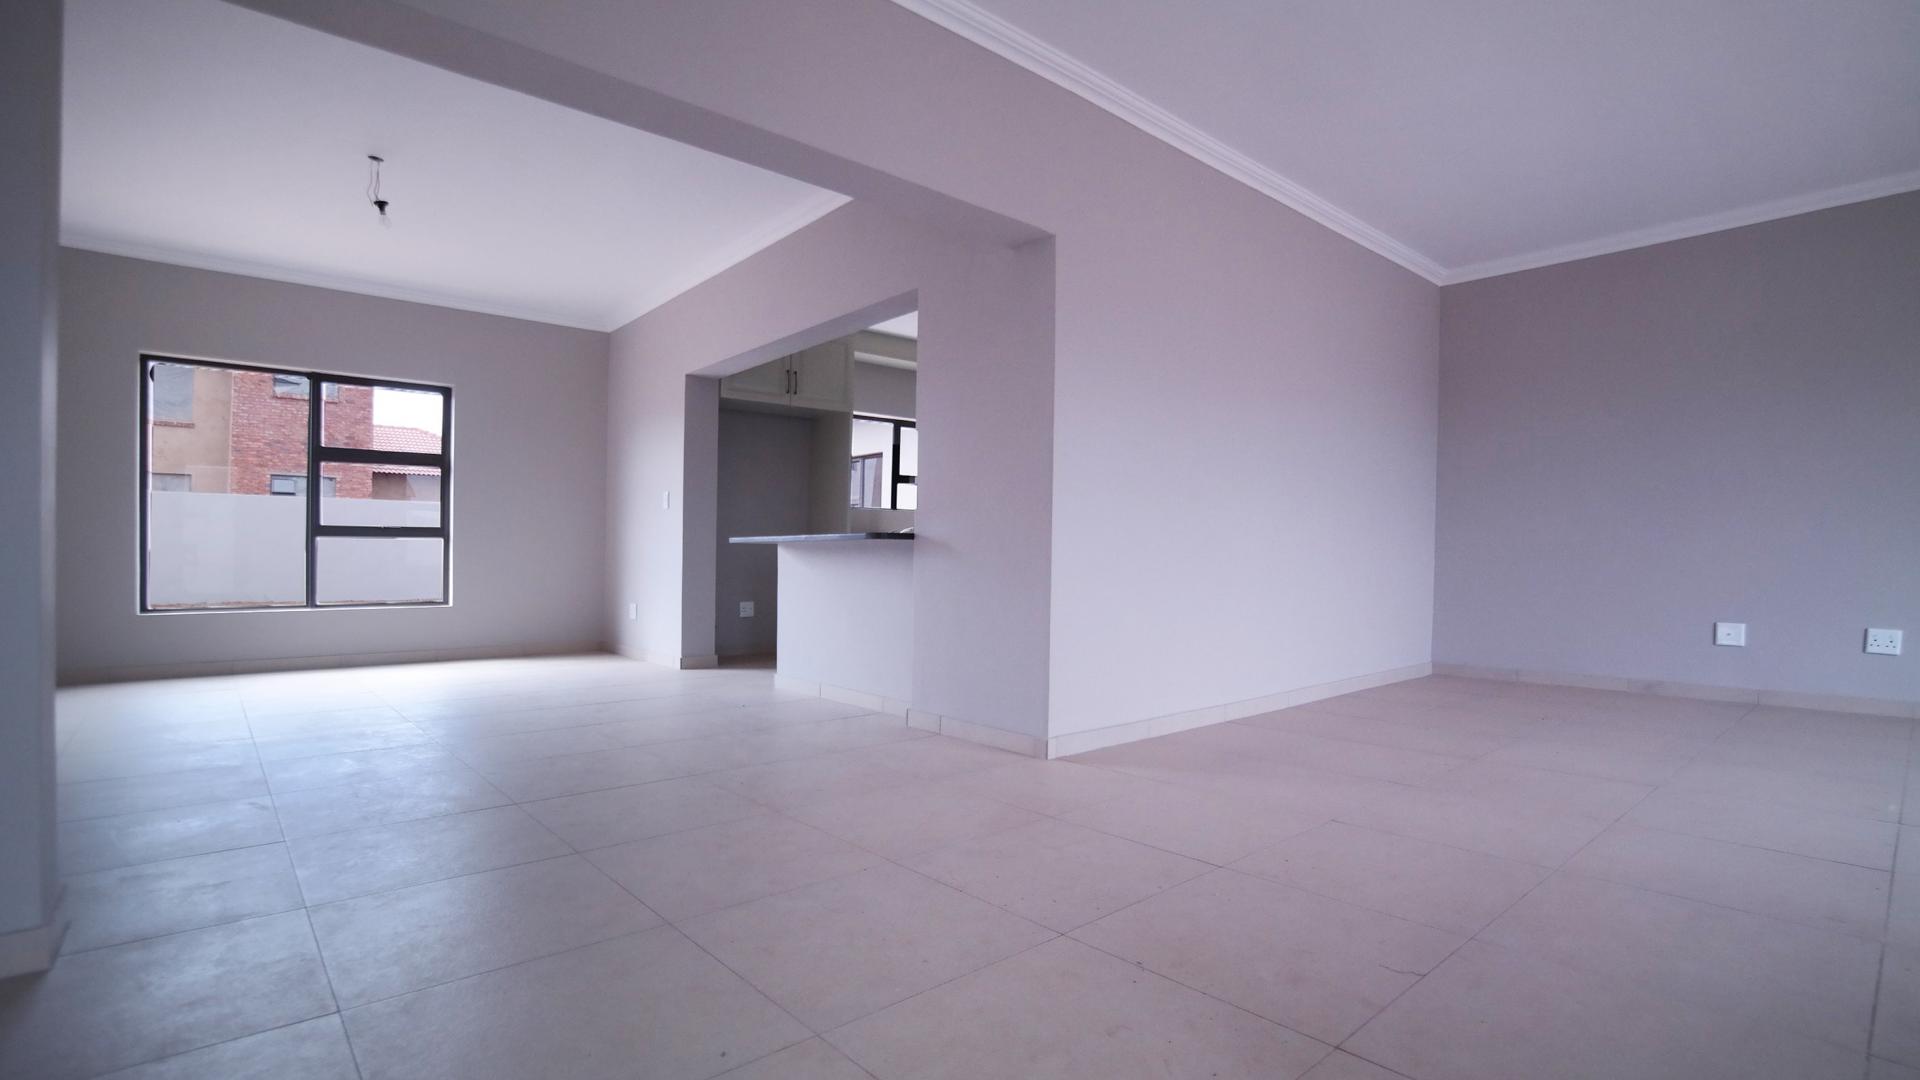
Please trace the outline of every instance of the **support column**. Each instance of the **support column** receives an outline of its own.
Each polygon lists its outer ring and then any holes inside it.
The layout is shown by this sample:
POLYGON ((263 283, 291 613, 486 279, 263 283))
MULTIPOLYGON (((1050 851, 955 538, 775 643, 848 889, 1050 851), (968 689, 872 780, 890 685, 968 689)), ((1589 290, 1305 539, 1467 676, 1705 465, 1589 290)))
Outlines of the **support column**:
POLYGON ((0 158, 0 977, 51 967, 62 927, 56 912, 53 692, 54 662, 53 556, 55 392, 62 0, 9 0, 0 18, 0 158))

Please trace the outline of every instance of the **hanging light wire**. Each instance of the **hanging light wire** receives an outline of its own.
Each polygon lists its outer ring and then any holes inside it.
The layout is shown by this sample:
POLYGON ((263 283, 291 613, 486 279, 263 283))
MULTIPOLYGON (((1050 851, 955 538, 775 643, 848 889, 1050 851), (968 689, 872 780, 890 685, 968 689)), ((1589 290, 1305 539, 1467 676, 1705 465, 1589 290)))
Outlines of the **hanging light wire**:
POLYGON ((381 169, 385 159, 376 155, 368 155, 369 167, 369 175, 367 189, 367 197, 369 202, 378 212, 381 224, 387 227, 391 227, 391 219, 388 214, 389 202, 381 197, 381 169))

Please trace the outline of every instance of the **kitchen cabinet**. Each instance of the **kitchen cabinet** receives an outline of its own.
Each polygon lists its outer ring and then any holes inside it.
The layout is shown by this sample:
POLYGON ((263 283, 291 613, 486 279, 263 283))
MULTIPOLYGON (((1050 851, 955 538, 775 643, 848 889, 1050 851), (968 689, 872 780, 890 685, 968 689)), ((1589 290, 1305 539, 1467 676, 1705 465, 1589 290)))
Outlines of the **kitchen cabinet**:
POLYGON ((853 358, 850 342, 839 340, 811 348, 723 378, 720 391, 723 398, 823 411, 848 412, 852 406, 852 372, 853 358))

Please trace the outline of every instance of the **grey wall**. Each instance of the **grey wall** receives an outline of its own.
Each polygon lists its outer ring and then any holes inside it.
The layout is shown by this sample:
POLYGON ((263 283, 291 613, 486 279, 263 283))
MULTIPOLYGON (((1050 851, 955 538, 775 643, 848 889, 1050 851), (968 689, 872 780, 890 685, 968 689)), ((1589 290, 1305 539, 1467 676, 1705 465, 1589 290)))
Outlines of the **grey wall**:
POLYGON ((63 318, 60 344, 59 665, 64 677, 156 667, 448 650, 538 650, 593 647, 603 639, 606 335, 422 305, 69 250, 62 252, 63 318), (443 383, 454 388, 452 511, 452 606, 428 609, 137 614, 138 358, 142 351, 443 383))
POLYGON ((916 372, 908 370, 857 361, 854 366, 853 409, 858 412, 910 419, 915 417, 916 372))
POLYGON ((768 655, 775 651, 778 613, 777 548, 766 545, 731 545, 727 538, 742 535, 782 535, 808 531, 810 471, 814 425, 812 419, 721 408, 718 420, 718 478, 715 615, 715 653, 720 656, 768 655), (741 619, 737 606, 742 599, 756 602, 756 616, 741 619))
MULTIPOLYGON (((0 187, 0 421, 0 936, 46 926, 55 905, 53 726, 54 615, 53 545, 55 352, 60 111, 61 3, 57 0, 25 0, 8 6, 0 39, 0 187)), ((0 977, 43 963, 51 946, 0 948, 0 977)))
POLYGON ((1920 630, 1920 194, 1910 194, 1444 289, 1436 662, 1909 701, 1920 700, 1920 638, 1899 658, 1864 655, 1861 636, 1868 625, 1920 630), (1748 648, 1718 648, 1710 643, 1715 619, 1749 623, 1748 648))

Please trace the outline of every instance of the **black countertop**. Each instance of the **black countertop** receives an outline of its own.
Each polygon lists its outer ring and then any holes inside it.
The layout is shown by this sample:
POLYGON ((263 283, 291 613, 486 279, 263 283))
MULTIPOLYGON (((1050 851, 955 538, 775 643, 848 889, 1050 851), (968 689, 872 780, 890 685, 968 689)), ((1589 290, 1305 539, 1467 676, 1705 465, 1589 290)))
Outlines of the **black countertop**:
POLYGON ((846 533, 803 534, 776 536, 738 536, 729 538, 729 544, 766 544, 838 542, 880 540, 909 541, 915 539, 912 533, 882 532, 852 532, 846 533))

